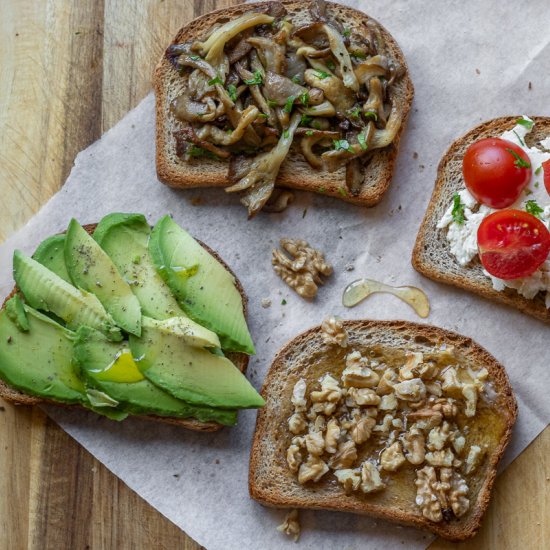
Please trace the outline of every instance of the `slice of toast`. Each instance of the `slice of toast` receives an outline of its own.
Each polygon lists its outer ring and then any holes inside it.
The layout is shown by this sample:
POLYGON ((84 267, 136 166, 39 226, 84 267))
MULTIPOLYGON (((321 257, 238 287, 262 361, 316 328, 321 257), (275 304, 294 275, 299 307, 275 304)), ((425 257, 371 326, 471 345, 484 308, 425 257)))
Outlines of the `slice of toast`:
MULTIPOLYGON (((57 401, 34 396, 27 395, 12 387, 2 380, 0 380, 0 397, 3 399, 16 405, 29 405, 52 404, 66 408, 85 408, 79 405, 68 405, 57 401)), ((188 429, 196 431, 209 432, 216 431, 224 427, 216 422, 204 422, 191 418, 173 418, 150 415, 138 417, 181 426, 188 429)), ((232 271, 216 252, 200 241, 197 241, 229 271, 235 279, 236 285, 242 297, 244 313, 246 318, 247 310, 247 298, 242 287, 240 282, 232 271)), ((227 356, 244 374, 248 365, 249 357, 243 353, 227 353, 227 356)), ((95 229, 97 224, 90 224, 82 226, 91 235, 95 229)), ((5 303, 18 291, 17 287, 14 288, 1 307, 5 307, 5 303)))
MULTIPOLYGON (((504 368, 485 350, 468 338, 436 327, 403 321, 380 321, 363 320, 342 322, 348 334, 348 346, 344 348, 326 343, 320 326, 313 328, 299 335, 282 348, 275 358, 263 386, 262 393, 267 405, 259 411, 250 459, 249 482, 250 495, 262 504, 275 507, 320 509, 364 514, 428 530, 450 540, 463 540, 476 534, 487 507, 498 464, 509 441, 517 413, 517 405, 504 368), (487 370, 485 393, 480 393, 475 416, 466 417, 459 398, 453 401, 459 408, 455 416, 444 407, 444 422, 456 422, 465 437, 462 451, 453 451, 462 464, 454 466, 468 485, 469 510, 458 518, 436 500, 440 521, 431 521, 421 513, 415 482, 417 471, 426 466, 428 458, 411 464, 407 458, 395 472, 379 471, 386 488, 365 494, 362 490, 344 490, 331 469, 318 481, 310 481, 300 484, 295 473, 290 468, 287 456, 289 445, 294 442, 288 420, 296 409, 291 401, 296 382, 301 379, 307 382, 306 406, 309 430, 318 422, 310 416, 313 409, 311 390, 318 389, 320 377, 328 373, 339 381, 346 363, 346 356, 352 351, 359 351, 381 380, 370 385, 376 394, 388 394, 388 388, 382 389, 382 374, 390 368, 397 372, 405 354, 422 352, 424 361, 419 368, 430 363, 434 351, 446 360, 436 360, 436 364, 448 369, 454 364, 479 373, 483 367, 487 370), (469 461, 469 447, 473 444, 487 447, 484 459, 469 476, 462 470, 469 461)), ((362 461, 381 462, 380 447, 384 432, 377 431, 386 411, 380 411, 369 440, 357 446, 357 457, 349 468, 354 468, 362 461)), ((395 418, 412 412, 426 411, 432 397, 432 385, 425 398, 411 404, 407 413, 400 400, 395 418)), ((348 392, 337 405, 336 416, 351 394, 349 385, 344 382, 348 392)), ((405 430, 413 428, 414 417, 402 416, 405 430)), ((425 445, 437 444, 425 428, 425 445)), ((303 466, 310 448, 301 448, 303 466)), ((448 399, 448 388, 443 391, 441 398, 448 399)), ((427 385, 430 373, 421 374, 427 385)), ((353 431, 340 420, 340 427, 353 431)), ((393 440, 403 442, 398 433, 393 440)))
MULTIPOLYGON (((303 157, 297 148, 292 148, 283 163, 276 182, 277 186, 298 190, 311 191, 342 199, 358 205, 373 206, 381 200, 391 181, 401 136, 405 127, 414 94, 414 90, 403 54, 397 43, 388 31, 367 15, 352 8, 333 3, 327 3, 327 12, 330 18, 338 20, 346 27, 365 36, 368 22, 372 21, 379 26, 385 43, 386 55, 404 69, 404 74, 392 86, 391 98, 397 104, 402 115, 402 124, 392 144, 375 152, 366 169, 364 182, 358 194, 345 193, 345 167, 331 173, 313 168, 303 157)), ((156 156, 157 174, 160 180, 170 186, 178 188, 209 187, 215 186, 222 187, 229 185, 227 163, 205 158, 182 161, 176 154, 176 142, 173 134, 185 126, 171 114, 170 104, 186 87, 187 75, 181 76, 164 55, 154 71, 153 82, 156 99, 156 156)), ((216 11, 198 18, 182 28, 175 37, 172 44, 177 44, 205 37, 214 27, 255 9, 265 7, 269 2, 242 4, 216 11)), ((309 11, 311 2, 293 1, 282 1, 290 20, 297 26, 311 22, 309 11)))
MULTIPOLYGON (((439 163, 434 189, 417 237, 412 256, 412 264, 417 271, 434 280, 456 286, 478 294, 491 300, 512 306, 545 322, 550 322, 550 310, 546 308, 544 297, 540 292, 531 300, 520 295, 515 289, 507 288, 503 291, 494 290, 491 281, 483 272, 482 266, 477 256, 466 266, 461 266, 451 252, 446 236, 446 229, 438 229, 437 224, 451 203, 454 193, 464 188, 464 181, 462 175, 462 160, 468 146, 477 140, 490 137, 498 137, 505 131, 511 129, 520 116, 507 116, 498 118, 482 123, 452 143, 439 163)), ((527 143, 535 143, 550 135, 550 117, 531 116, 536 124, 531 132, 526 136, 527 143)))

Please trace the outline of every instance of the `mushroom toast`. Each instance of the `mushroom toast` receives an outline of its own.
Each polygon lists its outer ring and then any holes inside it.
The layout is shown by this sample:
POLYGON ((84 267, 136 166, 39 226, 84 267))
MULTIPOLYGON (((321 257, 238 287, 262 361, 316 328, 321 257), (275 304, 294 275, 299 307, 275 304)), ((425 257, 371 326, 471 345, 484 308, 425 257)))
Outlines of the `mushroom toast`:
POLYGON ((344 321, 329 317, 323 324, 296 337, 278 353, 265 380, 262 393, 267 405, 259 412, 251 454, 249 485, 251 497, 266 505, 289 508, 314 508, 365 514, 428 530, 450 540, 461 540, 475 535, 487 507, 498 464, 509 441, 517 413, 517 405, 504 368, 486 351, 468 338, 436 327, 402 321, 344 321))
POLYGON ((215 254, 196 241, 168 216, 161 218, 152 230, 143 215, 112 213, 103 218, 97 226, 82 227, 73 218, 66 233, 50 237, 41 244, 31 258, 19 251, 14 252, 14 276, 17 286, 0 311, 0 396, 17 404, 36 404, 42 402, 84 407, 117 420, 133 414, 177 424, 194 430, 211 431, 236 423, 238 409, 262 407, 263 401, 242 372, 254 348, 245 319, 245 298, 234 276, 215 254))
POLYGON ((399 142, 412 102, 413 88, 402 52, 390 34, 369 16, 348 7, 318 0, 311 2, 286 1, 240 5, 203 16, 181 29, 157 66, 154 77, 157 117, 157 173, 162 181, 174 187, 224 186, 227 192, 242 192, 242 201, 251 217, 265 206, 276 186, 321 193, 369 207, 379 202, 391 179, 399 142))

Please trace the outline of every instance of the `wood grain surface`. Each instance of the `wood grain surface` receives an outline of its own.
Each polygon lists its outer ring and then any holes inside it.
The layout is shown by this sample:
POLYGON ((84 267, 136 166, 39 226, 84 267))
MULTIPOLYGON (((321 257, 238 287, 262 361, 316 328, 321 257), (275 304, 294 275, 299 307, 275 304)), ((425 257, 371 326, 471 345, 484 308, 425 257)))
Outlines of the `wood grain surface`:
MULTIPOLYGON (((162 51, 180 26, 202 13, 239 2, 223 0, 0 0, 0 242, 21 226, 61 187, 78 152, 115 124, 149 92, 151 72, 162 51)), ((0 550, 49 549, 169 549, 198 550, 199 546, 134 493, 58 427, 38 408, 14 407, 0 401, 0 550)), ((470 543, 452 544, 436 541, 430 549, 469 549, 528 550, 550 548, 550 427, 497 480, 493 500, 481 531, 470 543)))

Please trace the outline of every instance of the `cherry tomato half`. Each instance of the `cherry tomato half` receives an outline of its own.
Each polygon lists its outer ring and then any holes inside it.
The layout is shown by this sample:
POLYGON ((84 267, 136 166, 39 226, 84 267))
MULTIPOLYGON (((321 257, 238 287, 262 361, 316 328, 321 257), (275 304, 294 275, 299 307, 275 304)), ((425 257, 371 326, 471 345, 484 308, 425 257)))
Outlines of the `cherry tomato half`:
POLYGON ((490 214, 480 224, 477 235, 479 255, 483 266, 491 274, 496 277, 509 280, 528 276, 535 272, 547 258, 550 252, 550 233, 544 224, 534 216, 526 212, 512 209, 507 209, 490 214))
POLYGON ((542 163, 542 164, 544 183, 546 189, 549 194, 550 194, 550 160, 548 160, 542 163))
POLYGON ((495 209, 510 207, 517 199, 530 180, 532 173, 532 169, 528 155, 516 144, 499 138, 488 138, 477 141, 468 147, 463 159, 463 175, 466 186, 477 201, 495 209))

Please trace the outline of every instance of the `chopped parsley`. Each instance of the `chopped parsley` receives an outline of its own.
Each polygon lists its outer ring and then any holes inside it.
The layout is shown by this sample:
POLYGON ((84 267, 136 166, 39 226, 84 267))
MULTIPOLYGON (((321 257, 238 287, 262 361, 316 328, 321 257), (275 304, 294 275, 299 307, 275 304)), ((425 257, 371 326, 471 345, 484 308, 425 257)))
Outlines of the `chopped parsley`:
POLYGON ((213 159, 218 159, 217 155, 201 147, 191 144, 189 148, 188 148, 186 152, 189 157, 194 158, 201 157, 205 157, 213 159))
POLYGON ((325 186, 321 186, 320 188, 319 186, 319 193, 324 193, 326 192, 326 188, 325 186))
POLYGON ((256 70, 254 73, 254 77, 251 79, 245 79, 244 82, 247 85, 262 85, 263 81, 263 76, 260 70, 256 70))
POLYGON ((310 116, 303 114, 301 116, 300 124, 301 126, 305 126, 309 124, 312 120, 312 119, 310 116))
POLYGON ((289 135, 289 133, 288 129, 285 129, 283 132, 283 137, 286 139, 288 139, 289 135))
POLYGON ((311 123, 311 127, 318 130, 321 130, 321 125, 319 121, 317 120, 313 120, 311 123))
POLYGON ((192 60, 196 61, 201 59, 202 58, 198 55, 191 55, 188 57, 192 60))
POLYGON ((534 122, 530 120, 528 120, 524 118, 518 118, 520 119, 516 120, 516 124, 522 125, 523 126, 529 130, 530 130, 533 128, 534 124, 534 122))
POLYGON ((351 147, 348 141, 344 139, 340 139, 342 140, 333 140, 333 143, 335 150, 339 150, 350 151, 351 147))
POLYGON ((544 211, 536 201, 532 199, 525 202, 525 210, 530 214, 536 217, 541 218, 540 213, 541 215, 544 211))
POLYGON ((223 84, 223 82, 220 76, 216 76, 216 77, 208 81, 208 85, 211 86, 218 84, 223 84))
POLYGON ((301 103, 304 107, 307 107, 309 104, 310 97, 308 92, 306 91, 302 93, 299 98, 301 103))
POLYGON ((534 183, 534 187, 537 188, 539 187, 539 183, 538 181, 534 183))
POLYGON ((322 70, 316 69, 315 71, 317 78, 321 79, 322 80, 331 76, 330 74, 322 70))
POLYGON ((517 153, 513 150, 509 148, 506 148, 506 151, 513 155, 514 159, 515 157, 514 165, 521 168, 530 168, 531 164, 520 157, 518 153, 517 153))
POLYGON ((289 113, 292 111, 295 99, 296 99, 295 96, 289 96, 286 101, 284 107, 284 112, 289 113))
POLYGON ((521 145, 525 146, 525 142, 524 141, 518 133, 514 130, 513 131, 513 132, 516 136, 521 145))
POLYGON ((344 28, 343 32, 342 33, 344 37, 349 37, 351 34, 351 30, 348 28, 344 28))
POLYGON ((364 114, 364 116, 367 118, 371 118, 375 121, 377 121, 378 120, 378 116, 376 112, 372 111, 369 111, 364 114))
POLYGON ((465 220, 464 213, 465 205, 461 202, 461 198, 459 193, 455 192, 453 196, 453 201, 452 216, 452 220, 458 224, 463 224, 465 220))
POLYGON ((341 187, 338 188, 338 192, 342 197, 346 197, 347 196, 347 192, 345 188, 341 187))
POLYGON ((364 132, 362 132, 357 135, 357 139, 362 150, 366 150, 368 149, 368 145, 366 142, 366 138, 364 132))
POLYGON ((535 175, 539 175, 542 169, 542 165, 541 165, 534 171, 535 175))
POLYGON ((282 305, 286 305, 287 303, 286 299, 282 299, 281 304, 282 305))
POLYGON ((329 59, 326 63, 327 67, 332 71, 336 68, 334 63, 332 59, 329 59))
POLYGON ((350 112, 350 116, 356 118, 357 118, 360 116, 361 112, 361 107, 357 106, 352 110, 350 112))
POLYGON ((235 85, 231 84, 230 83, 227 87, 228 94, 230 98, 233 102, 235 102, 237 98, 237 89, 235 85))
POLYGON ((278 103, 276 101, 270 100, 268 98, 267 103, 269 107, 277 107, 278 105, 278 103))
POLYGON ((299 75, 294 75, 291 79, 294 83, 300 85, 302 84, 302 80, 299 75))
POLYGON ((307 130, 306 132, 306 136, 308 136, 308 137, 313 135, 313 131, 311 130, 307 130))

